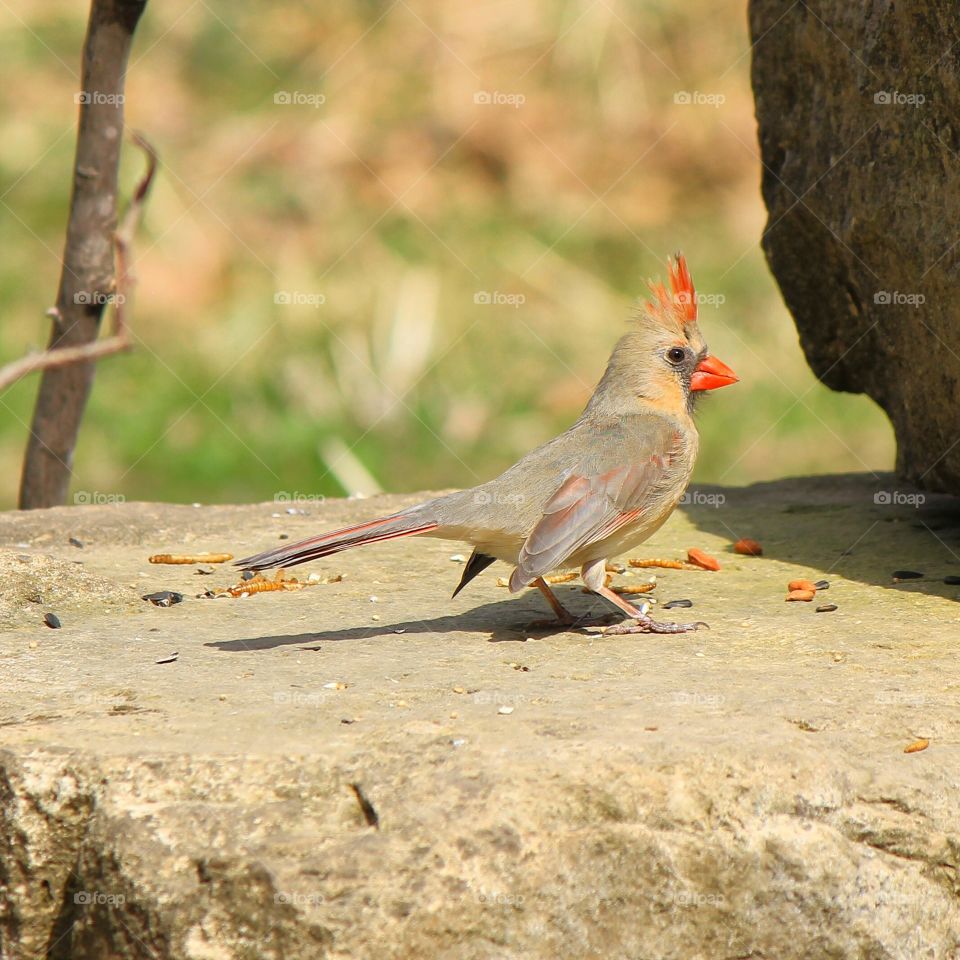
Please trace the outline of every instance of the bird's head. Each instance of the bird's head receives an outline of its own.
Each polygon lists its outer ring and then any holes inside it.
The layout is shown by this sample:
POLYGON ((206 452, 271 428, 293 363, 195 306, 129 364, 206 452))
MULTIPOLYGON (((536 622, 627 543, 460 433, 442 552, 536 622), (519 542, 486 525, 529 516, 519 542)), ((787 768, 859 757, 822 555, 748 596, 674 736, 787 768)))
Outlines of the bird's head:
POLYGON ((698 302, 694 286, 683 255, 679 253, 668 264, 669 290, 660 282, 649 282, 651 296, 638 317, 636 327, 619 341, 595 396, 605 404, 614 400, 623 410, 623 403, 638 399, 671 412, 692 411, 695 400, 700 393, 737 382, 738 378, 730 368, 709 353, 698 323, 698 302))

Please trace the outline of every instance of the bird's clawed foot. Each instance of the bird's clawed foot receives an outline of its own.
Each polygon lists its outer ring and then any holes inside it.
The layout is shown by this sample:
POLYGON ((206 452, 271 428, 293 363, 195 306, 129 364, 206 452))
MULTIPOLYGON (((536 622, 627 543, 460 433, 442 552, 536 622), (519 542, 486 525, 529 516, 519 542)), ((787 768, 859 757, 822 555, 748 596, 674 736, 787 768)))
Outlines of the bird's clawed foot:
POLYGON ((641 633, 648 634, 676 634, 696 631, 700 626, 709 629, 709 625, 702 621, 686 623, 659 622, 647 617, 629 620, 606 628, 601 632, 606 636, 641 633))

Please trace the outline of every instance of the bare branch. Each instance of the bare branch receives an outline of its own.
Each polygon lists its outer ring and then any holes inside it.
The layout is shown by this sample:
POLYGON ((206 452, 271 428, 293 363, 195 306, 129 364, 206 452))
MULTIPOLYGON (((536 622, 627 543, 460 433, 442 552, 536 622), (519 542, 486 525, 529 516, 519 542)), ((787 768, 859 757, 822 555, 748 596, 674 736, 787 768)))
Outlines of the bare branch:
MULTIPOLYGON (((115 233, 116 268, 117 272, 113 302, 114 325, 110 335, 103 339, 76 346, 54 348, 32 354, 0 367, 0 390, 36 371, 69 365, 81 361, 90 361, 128 350, 131 346, 126 314, 135 278, 129 271, 129 255, 131 242, 141 219, 144 205, 156 171, 157 157, 155 150, 140 134, 133 134, 132 141, 144 150, 148 159, 148 169, 138 184, 121 226, 115 233)), ((47 313, 54 321, 60 319, 58 308, 54 307, 47 313)))
POLYGON ((97 357, 125 347, 99 340, 102 316, 110 294, 116 290, 115 238, 117 227, 118 170, 124 123, 125 76, 134 33, 147 0, 91 0, 82 60, 79 121, 72 190, 62 266, 48 351, 71 351, 58 356, 52 364, 29 356, 15 373, 43 370, 21 477, 19 504, 23 508, 47 507, 65 502, 69 487, 73 456, 86 404, 93 384, 97 357))

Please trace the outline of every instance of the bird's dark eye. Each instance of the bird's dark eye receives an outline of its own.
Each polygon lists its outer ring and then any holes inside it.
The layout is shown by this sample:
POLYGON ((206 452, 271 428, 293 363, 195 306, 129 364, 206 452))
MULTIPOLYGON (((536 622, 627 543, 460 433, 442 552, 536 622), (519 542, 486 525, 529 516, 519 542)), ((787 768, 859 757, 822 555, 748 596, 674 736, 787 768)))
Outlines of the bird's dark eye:
POLYGON ((671 363, 676 365, 682 363, 686 357, 686 353, 684 349, 679 347, 673 347, 668 350, 667 354, 667 358, 671 363))

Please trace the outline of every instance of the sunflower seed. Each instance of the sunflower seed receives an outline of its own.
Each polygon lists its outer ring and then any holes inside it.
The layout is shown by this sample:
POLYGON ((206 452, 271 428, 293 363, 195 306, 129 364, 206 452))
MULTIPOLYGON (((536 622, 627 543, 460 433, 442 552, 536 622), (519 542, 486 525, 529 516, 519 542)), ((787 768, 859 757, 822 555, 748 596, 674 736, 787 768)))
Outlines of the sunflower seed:
POLYGON ((49 627, 53 629, 57 629, 61 628, 61 622, 55 613, 46 613, 44 617, 44 623, 49 627))
POLYGON ((815 582, 815 587, 818 591, 827 590, 830 586, 830 582, 827 580, 822 580, 815 582))
POLYGON ((832 612, 838 609, 838 604, 830 603, 820 605, 816 608, 815 612, 819 613, 822 612, 832 612))
POLYGON ((689 608, 693 606, 693 602, 688 599, 678 599, 676 600, 672 600, 663 605, 663 609, 669 609, 681 607, 684 608, 689 608))
POLYGON ((152 602, 155 606, 166 607, 182 602, 183 598, 183 594, 167 590, 157 592, 143 596, 142 599, 152 602))

